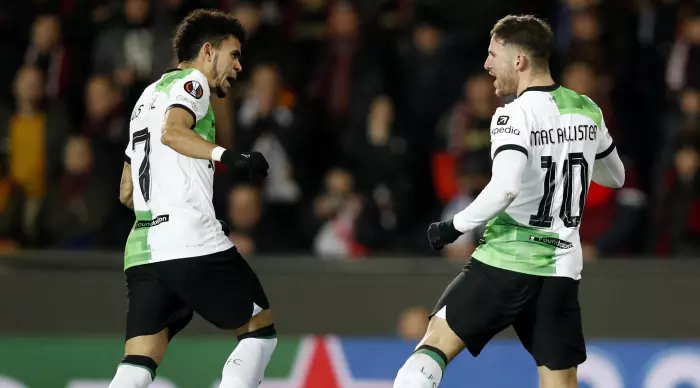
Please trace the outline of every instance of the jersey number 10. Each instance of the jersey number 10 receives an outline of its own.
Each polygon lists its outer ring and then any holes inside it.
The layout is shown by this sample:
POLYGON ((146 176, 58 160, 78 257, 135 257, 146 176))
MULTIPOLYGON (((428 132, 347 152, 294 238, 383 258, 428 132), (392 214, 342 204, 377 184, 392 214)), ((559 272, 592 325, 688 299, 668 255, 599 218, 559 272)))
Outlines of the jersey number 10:
POLYGON ((132 140, 132 150, 135 150, 137 144, 144 143, 144 157, 139 167, 139 174, 138 172, 140 190, 146 203, 150 202, 150 188, 151 184, 150 169, 150 163, 149 159, 151 150, 150 141, 150 134, 147 128, 134 132, 132 140))
MULTIPOLYGON (((583 153, 578 152, 576 153, 569 153, 564 165, 562 173, 564 178, 563 183, 564 187, 562 191, 563 199, 559 216, 567 228, 577 228, 580 224, 588 188, 588 171, 589 167, 583 153), (579 197, 578 215, 572 215, 573 192, 574 168, 576 165, 580 166, 579 173, 579 177, 581 185, 581 191, 579 197)), ((537 227, 551 227, 553 220, 551 213, 556 180, 557 167, 556 162, 552 160, 552 156, 541 156, 541 167, 546 170, 544 186, 544 194, 539 204, 537 214, 531 215, 529 225, 537 227)))

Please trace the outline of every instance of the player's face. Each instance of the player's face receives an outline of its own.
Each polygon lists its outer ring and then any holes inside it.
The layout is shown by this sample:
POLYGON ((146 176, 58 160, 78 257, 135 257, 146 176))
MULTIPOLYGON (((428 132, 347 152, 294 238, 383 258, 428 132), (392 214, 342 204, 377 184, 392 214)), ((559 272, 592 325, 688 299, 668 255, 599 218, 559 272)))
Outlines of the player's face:
POLYGON ((240 61, 241 51, 241 44, 238 39, 234 37, 230 37, 222 42, 219 49, 215 51, 214 59, 212 63, 212 71, 213 85, 211 85, 216 91, 217 96, 221 98, 225 97, 242 68, 240 61))
POLYGON ((513 47, 508 47, 503 45, 494 38, 492 38, 489 46, 487 59, 484 64, 484 68, 489 72, 489 74, 495 77, 494 86, 496 95, 501 96, 507 96, 517 93, 518 81, 518 74, 516 66, 516 56, 513 47))

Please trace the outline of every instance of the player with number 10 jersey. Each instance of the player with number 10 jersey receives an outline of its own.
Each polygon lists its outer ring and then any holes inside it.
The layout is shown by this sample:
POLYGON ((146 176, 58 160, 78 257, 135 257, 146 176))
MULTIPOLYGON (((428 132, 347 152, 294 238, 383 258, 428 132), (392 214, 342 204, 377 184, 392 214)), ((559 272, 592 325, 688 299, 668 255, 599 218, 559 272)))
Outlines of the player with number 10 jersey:
POLYGON ((587 358, 578 295, 583 261, 579 235, 589 184, 592 180, 604 186, 620 188, 624 181, 624 168, 598 106, 589 98, 556 84, 551 76, 548 62, 553 36, 550 26, 543 20, 527 15, 509 15, 497 22, 492 31, 488 54, 484 67, 495 79, 496 94, 500 96, 515 95, 514 101, 496 110, 491 123, 492 176, 490 182, 470 205, 451 219, 429 224, 428 235, 431 246, 438 250, 455 241, 461 234, 486 224, 486 230, 470 261, 446 289, 433 311, 426 334, 414 353, 398 372, 393 388, 435 388, 439 384, 446 365, 464 349, 477 357, 492 337, 511 325, 524 346, 537 363, 541 387, 577 388, 576 369, 587 358))

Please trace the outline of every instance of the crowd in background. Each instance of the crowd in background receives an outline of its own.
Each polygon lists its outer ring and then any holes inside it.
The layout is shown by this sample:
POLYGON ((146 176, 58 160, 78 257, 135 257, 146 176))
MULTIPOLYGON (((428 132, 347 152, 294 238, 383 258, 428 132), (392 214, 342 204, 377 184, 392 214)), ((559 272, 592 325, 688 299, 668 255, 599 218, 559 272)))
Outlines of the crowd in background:
MULTIPOLYGON (((219 8, 234 13, 248 31, 242 58, 243 69, 228 99, 211 101, 217 118, 217 143, 230 148, 263 151, 271 166, 269 178, 253 183, 217 164, 214 200, 217 216, 230 224, 232 239, 244 255, 311 254, 326 258, 360 258, 370 255, 416 256, 430 254, 425 231, 429 222, 446 219, 467 206, 490 179, 490 119, 496 108, 510 101, 495 97, 491 78, 483 69, 492 24, 508 13, 531 13, 545 18, 552 24, 556 41, 550 64, 557 82, 592 98, 600 107, 628 170, 624 188, 610 189, 591 183, 581 234, 586 260, 615 256, 700 257, 700 50, 700 2, 678 0, 256 0, 27 0, 0 4, 0 140, 0 234, 2 249, 121 249, 133 223, 133 213, 118 202, 118 189, 132 106, 146 85, 158 79, 165 69, 176 66, 169 43, 174 27, 192 8, 219 8)), ((462 260, 470 255, 483 230, 466 234, 442 252, 445 257, 462 260)))

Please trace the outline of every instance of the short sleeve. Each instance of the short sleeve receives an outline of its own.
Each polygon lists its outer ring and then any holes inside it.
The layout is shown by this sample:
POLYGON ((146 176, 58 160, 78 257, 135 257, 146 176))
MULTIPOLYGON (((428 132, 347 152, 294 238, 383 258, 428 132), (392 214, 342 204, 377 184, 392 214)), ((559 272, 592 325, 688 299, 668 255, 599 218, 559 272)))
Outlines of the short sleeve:
POLYGON ((519 107, 515 107, 505 106, 507 107, 498 108, 493 116, 490 127, 491 143, 491 152, 492 160, 499 153, 506 150, 514 150, 524 153, 526 157, 529 155, 529 144, 527 139, 528 125, 524 112, 519 107))
POLYGON ((611 153, 615 149, 615 145, 613 140, 609 132, 604 120, 601 115, 601 128, 600 128, 596 153, 596 159, 600 159, 604 158, 611 153))
POLYGON ((202 73, 195 70, 173 84, 168 94, 167 109, 175 107, 182 108, 192 115, 195 124, 207 114, 209 108, 210 92, 206 78, 202 73))

